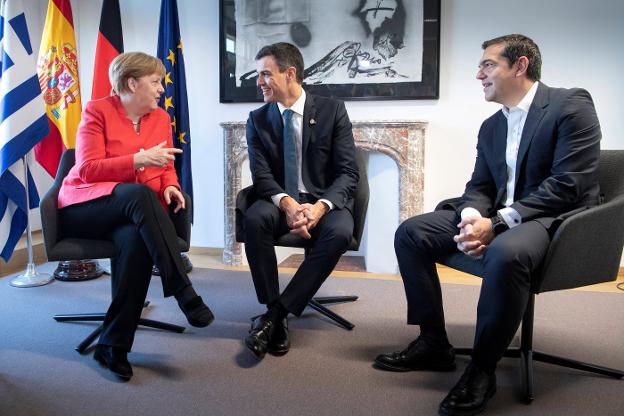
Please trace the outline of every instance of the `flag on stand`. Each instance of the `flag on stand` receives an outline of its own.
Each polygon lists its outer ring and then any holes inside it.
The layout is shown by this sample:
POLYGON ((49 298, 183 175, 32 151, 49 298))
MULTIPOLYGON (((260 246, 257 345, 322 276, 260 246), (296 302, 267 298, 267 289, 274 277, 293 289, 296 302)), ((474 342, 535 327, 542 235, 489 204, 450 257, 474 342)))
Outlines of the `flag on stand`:
POLYGON ((49 128, 41 98, 42 94, 36 72, 36 57, 33 52, 23 6, 21 0, 0 0, 0 251, 0 256, 8 263, 16 244, 26 228, 28 220, 28 209, 38 207, 39 199, 35 185, 29 170, 25 179, 23 161, 33 146, 49 133, 49 128), (25 186, 28 179, 28 200, 25 186))
POLYGON ((46 19, 41 42, 37 67, 39 79, 42 90, 50 127, 50 134, 35 147, 35 158, 53 178, 56 173, 62 152, 67 148, 74 148, 76 134, 81 115, 81 104, 78 74, 78 63, 74 28, 70 0, 49 0, 46 19))
POLYGON ((191 169, 191 140, 188 109, 183 50, 180 34, 176 0, 162 0, 161 5, 157 56, 162 60, 166 70, 164 82, 165 93, 160 97, 160 106, 164 108, 171 117, 172 134, 175 147, 182 149, 184 153, 176 155, 175 166, 179 181, 183 190, 193 199, 193 189, 191 169))
POLYGON ((113 59, 121 53, 123 53, 123 36, 120 13, 119 0, 104 0, 102 7, 95 55, 94 70, 91 99, 96 99, 109 96, 111 91, 111 86, 108 73, 109 66, 113 59))

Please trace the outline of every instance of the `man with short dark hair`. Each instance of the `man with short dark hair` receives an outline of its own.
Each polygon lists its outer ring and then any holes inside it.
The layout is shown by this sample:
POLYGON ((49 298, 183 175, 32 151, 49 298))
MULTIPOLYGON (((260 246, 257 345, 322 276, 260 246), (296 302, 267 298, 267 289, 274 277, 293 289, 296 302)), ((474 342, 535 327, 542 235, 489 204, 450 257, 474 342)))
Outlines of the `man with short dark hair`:
POLYGON ((306 94, 302 87, 304 69, 302 56, 296 46, 286 43, 277 43, 262 48, 256 56, 258 77, 257 84, 261 89, 266 104, 250 113, 247 123, 247 141, 254 191, 258 198, 245 213, 245 249, 259 302, 268 306, 266 313, 254 319, 245 344, 257 357, 262 358, 267 351, 274 355, 282 355, 289 351, 290 344, 286 320, 288 313, 299 316, 307 304, 333 269, 350 242, 353 231, 353 196, 359 178, 351 123, 342 101, 306 94), (279 292, 277 261, 274 249, 274 239, 289 232, 313 241, 303 262, 283 292, 279 292))
POLYGON ((551 88, 540 82, 541 55, 536 44, 524 35, 507 35, 484 42, 477 78, 482 83, 486 100, 501 103, 504 107, 482 123, 478 136, 477 157, 473 173, 459 202, 447 205, 444 209, 410 218, 399 227, 395 236, 395 248, 408 302, 408 324, 420 326, 420 336, 403 351, 379 355, 374 362, 377 368, 392 371, 430 370, 451 371, 455 369, 454 351, 446 335, 441 288, 434 261, 442 256, 460 251, 474 258, 483 278, 477 313, 477 321, 472 358, 462 377, 438 407, 440 415, 472 415, 481 412, 496 390, 495 368, 517 331, 528 301, 531 278, 547 252, 551 235, 568 212, 599 204, 598 166, 601 130, 590 94, 584 90, 551 88))

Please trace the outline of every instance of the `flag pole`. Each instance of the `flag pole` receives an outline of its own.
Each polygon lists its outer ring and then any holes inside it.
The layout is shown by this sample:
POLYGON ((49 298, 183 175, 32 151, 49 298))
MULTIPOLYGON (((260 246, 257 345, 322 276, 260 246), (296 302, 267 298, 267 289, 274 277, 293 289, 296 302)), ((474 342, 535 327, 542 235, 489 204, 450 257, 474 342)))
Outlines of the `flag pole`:
POLYGON ((27 239, 28 261, 25 272, 12 279, 9 283, 11 286, 18 287, 32 287, 45 285, 54 280, 53 275, 46 273, 41 273, 37 272, 33 257, 32 236, 30 218, 30 210, 28 170, 28 165, 25 155, 22 158, 24 169, 26 200, 27 230, 27 239))

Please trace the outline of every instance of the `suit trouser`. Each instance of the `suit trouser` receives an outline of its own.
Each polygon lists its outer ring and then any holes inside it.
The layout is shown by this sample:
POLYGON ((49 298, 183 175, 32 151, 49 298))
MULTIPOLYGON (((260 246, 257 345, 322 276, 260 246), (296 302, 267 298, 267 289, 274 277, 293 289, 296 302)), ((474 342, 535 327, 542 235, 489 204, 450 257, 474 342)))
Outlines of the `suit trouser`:
POLYGON ((152 265, 156 264, 160 270, 164 295, 171 296, 190 284, 180 257, 175 228, 168 214, 163 208, 155 193, 145 185, 137 184, 118 184, 111 195, 82 203, 68 206, 60 210, 61 227, 65 237, 103 239, 109 239, 115 244, 116 254, 111 260, 112 300, 103 323, 103 330, 98 343, 117 347, 130 351, 151 278, 152 265))
MULTIPOLYGON (((498 362, 509 345, 519 326, 528 301, 532 273, 539 267, 547 251, 550 240, 548 231, 537 221, 529 221, 500 234, 488 246, 480 261, 482 268, 482 283, 478 305, 476 330, 472 357, 476 364, 486 371, 494 371, 498 362)), ((446 254, 459 252, 452 237, 458 233, 459 216, 453 211, 438 211, 410 218, 400 225, 395 235, 395 249, 406 293, 408 308, 408 324, 443 327, 445 323, 440 283, 435 264, 435 260, 446 254)))
POLYGON ((314 243, 308 248, 303 262, 280 296, 279 289, 277 261, 275 251, 275 241, 281 236, 289 232, 285 214, 271 202, 264 200, 257 200, 245 213, 245 249, 258 299, 260 303, 269 305, 278 300, 291 313, 297 316, 301 314, 309 301, 332 271, 343 253, 347 250, 353 234, 353 216, 347 209, 334 209, 325 214, 310 232, 314 243))

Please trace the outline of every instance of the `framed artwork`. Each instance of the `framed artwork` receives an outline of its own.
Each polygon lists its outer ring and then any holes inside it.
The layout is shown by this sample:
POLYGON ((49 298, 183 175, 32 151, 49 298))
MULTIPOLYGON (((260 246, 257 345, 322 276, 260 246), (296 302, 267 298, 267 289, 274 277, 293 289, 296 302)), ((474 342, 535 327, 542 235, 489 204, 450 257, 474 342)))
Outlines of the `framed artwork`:
POLYGON ((439 62, 440 0, 220 0, 220 103, 261 102, 263 96, 256 85, 255 55, 262 46, 278 42, 290 42, 301 50, 305 62, 304 89, 314 94, 349 100, 437 99, 439 94, 439 62))

